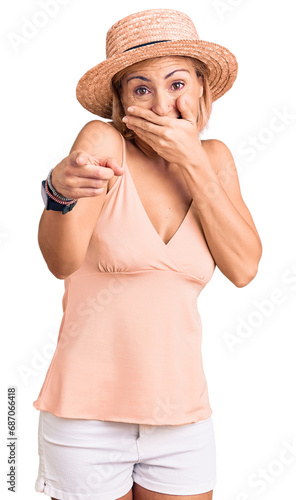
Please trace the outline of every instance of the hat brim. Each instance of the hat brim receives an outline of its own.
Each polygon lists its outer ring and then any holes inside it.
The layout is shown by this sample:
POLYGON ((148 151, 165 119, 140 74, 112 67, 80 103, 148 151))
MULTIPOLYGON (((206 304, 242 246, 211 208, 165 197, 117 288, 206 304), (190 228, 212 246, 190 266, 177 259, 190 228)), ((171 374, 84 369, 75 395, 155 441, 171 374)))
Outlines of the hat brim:
POLYGON ((238 66, 236 58, 229 50, 222 46, 217 44, 201 40, 177 40, 175 41, 163 42, 133 49, 105 60, 89 70, 80 78, 76 88, 76 96, 81 105, 86 109, 95 114, 108 119, 112 119, 112 107, 113 97, 111 85, 111 80, 116 73, 138 62, 155 57, 168 56, 189 56, 200 60, 206 64, 209 69, 209 84, 212 95, 212 101, 216 100, 226 93, 232 86, 237 76, 238 66))

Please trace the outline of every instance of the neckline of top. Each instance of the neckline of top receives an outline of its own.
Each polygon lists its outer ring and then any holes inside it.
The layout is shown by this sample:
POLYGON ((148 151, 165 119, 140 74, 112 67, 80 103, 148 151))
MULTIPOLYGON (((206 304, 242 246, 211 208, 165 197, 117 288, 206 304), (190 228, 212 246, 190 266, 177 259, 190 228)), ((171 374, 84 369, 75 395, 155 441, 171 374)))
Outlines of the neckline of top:
POLYGON ((177 228, 174 232, 172 236, 166 244, 157 231, 148 215, 148 214, 142 202, 134 182, 130 171, 126 161, 126 146, 124 137, 120 133, 122 140, 123 144, 122 159, 122 166, 126 167, 126 170, 130 179, 140 207, 147 221, 149 226, 152 228, 154 233, 166 248, 167 247, 172 244, 172 243, 180 232, 188 218, 192 208, 193 204, 193 199, 192 199, 188 208, 183 218, 177 228))

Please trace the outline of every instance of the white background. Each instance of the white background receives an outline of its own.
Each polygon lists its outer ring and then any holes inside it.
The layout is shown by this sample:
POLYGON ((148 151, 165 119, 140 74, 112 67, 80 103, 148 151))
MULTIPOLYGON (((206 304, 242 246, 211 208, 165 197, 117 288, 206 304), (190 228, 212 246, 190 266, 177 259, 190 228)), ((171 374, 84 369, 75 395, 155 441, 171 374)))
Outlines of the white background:
POLYGON ((145 4, 129 0, 122 2, 101 2, 92 0, 42 1, 16 0, 2 6, 1 138, 1 204, 0 227, 1 291, 1 397, 0 494, 3 499, 10 498, 6 483, 7 463, 7 386, 16 385, 18 394, 18 488, 14 498, 27 499, 44 498, 33 490, 38 468, 37 433, 39 412, 31 405, 38 395, 54 351, 62 314, 63 281, 56 279, 49 271, 37 244, 38 225, 43 209, 40 187, 49 170, 67 155, 78 133, 87 121, 97 118, 78 103, 75 92, 77 82, 84 73, 105 58, 105 37, 107 29, 122 17, 148 8, 172 8, 187 13, 195 23, 200 38, 226 46, 236 55, 239 65, 238 77, 231 91, 214 103, 209 125, 202 138, 217 138, 226 143, 235 158, 243 197, 253 217, 263 244, 263 253, 257 276, 247 287, 237 288, 216 268, 213 278, 199 298, 199 309, 203 324, 203 357, 214 421, 217 450, 218 483, 214 491, 214 500, 275 500, 296 498, 295 475, 296 471, 295 338, 296 249, 295 232, 295 133, 296 129, 294 17, 290 1, 248 0, 151 1, 145 4), (29 22, 39 26, 26 40, 23 36, 24 28, 29 22), (23 37, 17 45, 11 42, 16 36, 23 37), (44 14, 50 3, 52 15, 44 14))

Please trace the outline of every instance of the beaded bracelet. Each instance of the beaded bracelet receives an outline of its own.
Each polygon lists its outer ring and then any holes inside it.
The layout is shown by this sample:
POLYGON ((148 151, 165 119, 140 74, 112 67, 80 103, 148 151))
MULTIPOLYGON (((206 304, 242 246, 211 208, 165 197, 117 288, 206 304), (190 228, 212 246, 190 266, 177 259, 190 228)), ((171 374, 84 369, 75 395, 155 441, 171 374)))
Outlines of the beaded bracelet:
MULTIPOLYGON (((48 187, 53 194, 53 195, 58 199, 54 201, 68 202, 71 203, 78 200, 72 199, 70 199, 61 195, 61 194, 56 191, 52 185, 51 181, 51 177, 53 169, 54 168, 52 168, 49 173, 47 179, 47 183, 48 187)), ((50 192, 49 194, 51 194, 50 192)))
POLYGON ((76 205, 77 201, 78 200, 73 199, 69 201, 62 200, 53 195, 49 189, 47 180, 46 178, 45 187, 46 192, 50 197, 51 198, 58 203, 66 205, 68 205, 75 202, 76 205))

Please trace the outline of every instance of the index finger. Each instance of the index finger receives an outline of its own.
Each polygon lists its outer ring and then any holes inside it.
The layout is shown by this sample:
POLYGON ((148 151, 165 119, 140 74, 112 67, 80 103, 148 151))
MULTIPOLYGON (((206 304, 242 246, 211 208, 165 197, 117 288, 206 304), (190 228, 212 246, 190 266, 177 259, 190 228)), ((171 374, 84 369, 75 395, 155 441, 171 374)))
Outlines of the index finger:
POLYGON ((77 171, 75 174, 77 177, 84 178, 96 179, 109 180, 113 177, 114 173, 112 168, 108 168, 107 166, 103 166, 99 164, 90 164, 90 163, 86 165, 83 165, 81 169, 77 169, 77 171))
POLYGON ((168 125, 168 123, 170 119, 169 117, 162 117, 158 115, 151 110, 146 109, 139 106, 134 106, 134 105, 126 109, 131 116, 139 117, 156 124, 162 126, 168 125))

